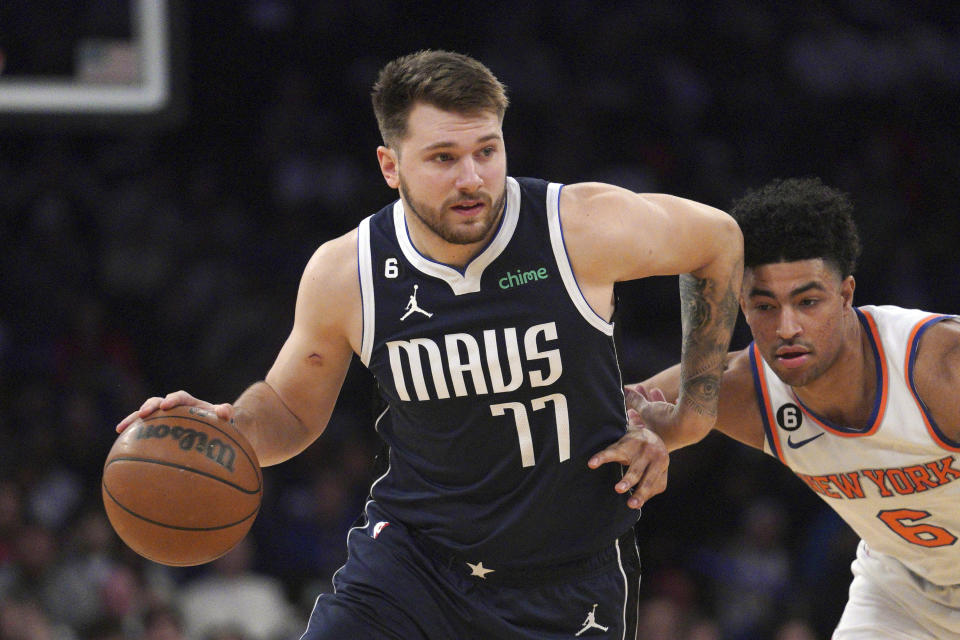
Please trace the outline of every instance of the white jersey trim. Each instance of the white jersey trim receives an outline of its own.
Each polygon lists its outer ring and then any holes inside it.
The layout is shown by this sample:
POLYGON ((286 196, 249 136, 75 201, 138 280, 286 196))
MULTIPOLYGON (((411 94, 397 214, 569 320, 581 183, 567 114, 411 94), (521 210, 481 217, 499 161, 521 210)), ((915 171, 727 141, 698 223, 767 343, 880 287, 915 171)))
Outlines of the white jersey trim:
POLYGON ((484 271, 504 250, 513 236, 519 218, 520 200, 520 186, 514 178, 506 177, 506 203, 500 226, 492 240, 483 251, 470 262, 462 273, 453 267, 429 259, 417 250, 410 239, 406 223, 402 199, 396 201, 393 210, 393 218, 396 236, 402 252, 412 266, 426 275, 442 280, 448 283, 455 295, 478 292, 481 287, 481 277, 484 271))
POLYGON ((371 217, 366 217, 358 227, 358 273, 361 292, 362 314, 362 334, 360 358, 365 367, 369 367, 373 348, 375 332, 375 307, 370 237, 370 223, 371 217))
POLYGON ((614 331, 614 325, 608 322, 597 314, 586 300, 575 278, 564 243, 559 208, 559 198, 562 185, 557 183, 548 184, 546 208, 551 242, 556 263, 569 297, 584 319, 595 328, 608 336, 612 336, 614 331))

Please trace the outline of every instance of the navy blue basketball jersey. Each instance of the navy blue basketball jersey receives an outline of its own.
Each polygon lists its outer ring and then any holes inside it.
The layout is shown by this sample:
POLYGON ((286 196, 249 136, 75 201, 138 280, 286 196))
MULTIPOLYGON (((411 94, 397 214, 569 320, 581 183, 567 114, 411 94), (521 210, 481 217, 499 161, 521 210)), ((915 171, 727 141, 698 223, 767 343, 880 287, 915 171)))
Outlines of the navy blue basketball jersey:
POLYGON ((362 362, 372 371, 389 406, 377 427, 390 452, 388 472, 374 482, 370 494, 382 510, 451 552, 476 559, 492 569, 561 562, 605 547, 635 524, 638 515, 613 488, 623 473, 619 465, 609 464, 593 471, 586 465, 590 457, 625 434, 624 400, 611 323, 596 315, 581 294, 566 255, 559 215, 560 185, 539 180, 508 178, 506 204, 498 229, 486 248, 461 270, 427 259, 411 244, 400 200, 360 223, 358 244, 363 313, 362 362))

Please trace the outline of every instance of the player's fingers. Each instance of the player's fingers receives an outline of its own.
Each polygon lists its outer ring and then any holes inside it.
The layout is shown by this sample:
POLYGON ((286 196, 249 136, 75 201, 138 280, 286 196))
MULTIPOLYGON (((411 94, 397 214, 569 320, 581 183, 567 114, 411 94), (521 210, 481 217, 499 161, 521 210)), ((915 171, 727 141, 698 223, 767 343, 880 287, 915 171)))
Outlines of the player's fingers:
POLYGON ((668 483, 668 471, 665 469, 659 473, 651 470, 645 474, 643 482, 638 486, 630 500, 628 500, 628 506, 635 508, 639 508, 653 497, 665 491, 668 483), (632 503, 633 499, 638 502, 632 503))
POLYGON ((160 409, 168 410, 177 406, 186 405, 195 406, 201 404, 197 399, 187 392, 183 390, 179 390, 168 394, 163 399, 159 406, 160 409))
POLYGON ((219 418, 226 421, 232 421, 235 414, 235 410, 232 404, 228 403, 221 403, 223 404, 214 405, 213 410, 217 416, 219 418))
POLYGON ((148 415, 159 408, 159 406, 163 399, 155 396, 154 397, 148 398, 141 406, 138 412, 141 417, 148 415))
POLYGON ((151 397, 143 403, 137 413, 138 418, 145 418, 147 417, 160 408, 160 405, 164 398, 156 397, 151 397))
POLYGON ((650 400, 655 401, 666 401, 666 398, 662 390, 658 388, 654 388, 649 392, 649 396, 650 400))
POLYGON ((590 458, 587 465, 592 468, 596 468, 604 464, 612 462, 618 462, 625 465, 629 463, 631 458, 625 446, 625 442, 623 439, 607 447, 590 458))
POLYGON ((592 456, 588 462, 588 466, 595 469, 602 465, 612 461, 610 454, 607 449, 605 449, 592 456))
POLYGON ((140 408, 130 414, 118 423, 115 429, 119 434, 123 431, 139 418, 145 418, 158 409, 162 398, 158 397, 152 397, 143 402, 140 408))
POLYGON ((643 426, 644 424, 641 414, 636 410, 631 408, 627 410, 628 425, 636 427, 639 426, 643 426))
MULTIPOLYGON (((641 481, 651 461, 645 456, 641 456, 631 462, 623 476, 614 488, 619 493, 625 493, 638 485, 641 481)), ((634 491, 634 498, 639 498, 636 491, 634 491)), ((630 502, 635 502, 635 500, 631 500, 630 502)))
POLYGON ((139 409, 130 414, 122 420, 116 425, 115 429, 117 433, 122 433, 126 428, 140 417, 140 411, 139 409))
POLYGON ((667 489, 668 483, 668 468, 665 468, 658 477, 657 481, 655 482, 654 487, 655 491, 650 496, 655 495, 661 493, 667 489))
POLYGON ((666 490, 668 465, 667 460, 655 459, 650 461, 643 468, 637 480, 632 496, 628 501, 628 505, 632 508, 639 508, 654 496, 666 490))
POLYGON ((643 407, 648 404, 645 392, 641 393, 631 388, 625 388, 625 399, 627 408, 636 410, 637 411, 642 411, 643 407))
POLYGON ((640 383, 636 383, 632 385, 624 385, 623 390, 626 397, 628 398, 632 395, 640 394, 644 391, 643 387, 640 383))

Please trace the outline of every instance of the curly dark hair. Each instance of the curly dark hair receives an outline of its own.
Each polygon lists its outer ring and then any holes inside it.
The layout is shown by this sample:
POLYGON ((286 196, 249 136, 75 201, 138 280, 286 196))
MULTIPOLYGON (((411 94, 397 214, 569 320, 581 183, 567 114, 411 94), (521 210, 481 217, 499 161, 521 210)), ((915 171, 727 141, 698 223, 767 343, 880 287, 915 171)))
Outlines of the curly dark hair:
POLYGON ((843 278, 854 272, 861 248, 858 232, 852 215, 853 205, 847 194, 826 185, 817 177, 776 179, 757 189, 749 191, 733 203, 730 212, 740 226, 744 236, 745 254, 745 267, 750 268, 766 264, 820 258, 835 267, 843 278))

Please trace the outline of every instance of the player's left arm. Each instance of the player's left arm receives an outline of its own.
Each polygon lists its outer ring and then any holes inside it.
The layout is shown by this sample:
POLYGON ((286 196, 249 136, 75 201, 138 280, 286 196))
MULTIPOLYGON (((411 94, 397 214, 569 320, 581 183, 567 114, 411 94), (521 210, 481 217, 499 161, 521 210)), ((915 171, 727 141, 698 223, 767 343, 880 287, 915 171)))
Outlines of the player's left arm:
POLYGON ((914 382, 918 395, 945 436, 954 442, 960 442, 960 320, 946 320, 929 327, 921 338, 914 373, 914 382))
MULTIPOLYGON (((716 422, 720 381, 738 311, 737 295, 742 277, 743 241, 739 227, 729 215, 715 208, 683 198, 661 194, 638 194, 615 186, 596 183, 569 184, 561 191, 560 212, 565 244, 579 287, 595 312, 610 319, 613 309, 613 286, 617 282, 658 275, 679 275, 682 335, 679 397, 673 408, 673 420, 682 425, 700 424, 708 432, 716 422)), ((631 468, 631 478, 638 478, 629 505, 635 508, 666 488, 667 456, 663 441, 658 437, 635 449, 637 456, 617 461, 631 468)), ((614 489, 621 493, 631 490, 631 481, 621 481, 614 489)))
POLYGON ((682 332, 680 393, 676 404, 677 420, 681 422, 702 422, 708 431, 716 421, 720 381, 739 308, 737 300, 743 270, 743 238, 737 223, 723 211, 695 201, 663 194, 638 194, 614 186, 595 183, 568 185, 561 192, 560 209, 565 241, 578 283, 596 312, 612 311, 613 283, 657 275, 679 275, 682 332))

